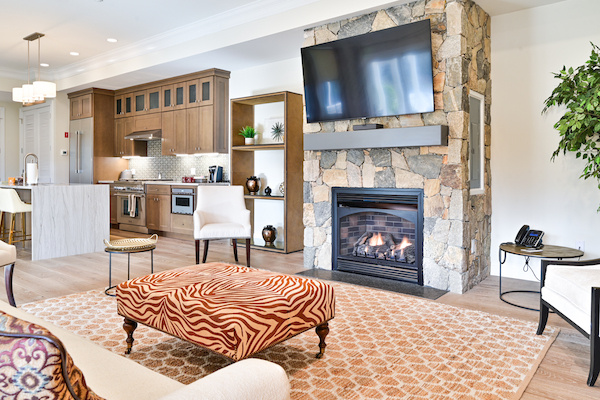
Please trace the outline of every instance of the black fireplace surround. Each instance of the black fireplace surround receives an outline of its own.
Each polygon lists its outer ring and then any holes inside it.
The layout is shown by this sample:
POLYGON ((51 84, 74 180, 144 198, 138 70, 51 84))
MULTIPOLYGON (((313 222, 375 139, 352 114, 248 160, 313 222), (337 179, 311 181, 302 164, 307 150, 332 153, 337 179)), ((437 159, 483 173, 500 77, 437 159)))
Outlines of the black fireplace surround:
POLYGON ((332 192, 332 269, 341 271, 416 283, 423 286, 422 256, 423 252, 423 189, 359 188, 349 188, 333 187, 332 192))

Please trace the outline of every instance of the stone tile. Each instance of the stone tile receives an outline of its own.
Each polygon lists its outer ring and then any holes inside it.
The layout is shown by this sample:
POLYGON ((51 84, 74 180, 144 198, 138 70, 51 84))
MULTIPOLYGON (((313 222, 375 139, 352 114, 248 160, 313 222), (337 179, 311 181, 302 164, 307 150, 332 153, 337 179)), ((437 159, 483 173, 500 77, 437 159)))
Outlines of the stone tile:
POLYGON ((362 187, 362 182, 361 171, 359 167, 352 163, 347 163, 347 169, 348 183, 349 187, 362 187))
POLYGON ((314 227, 315 225, 315 218, 314 205, 311 203, 307 203, 303 204, 303 223, 306 230, 306 227, 314 227))
POLYGON ((375 173, 375 166, 372 164, 363 164, 362 171, 362 179, 363 187, 374 187, 375 173))
POLYGON ((427 125, 447 125, 447 121, 446 114, 442 110, 438 110, 436 111, 422 114, 424 124, 427 125))
POLYGON ((337 157, 336 162, 334 166, 335 169, 346 169, 347 167, 347 161, 346 163, 347 157, 347 152, 345 151, 340 151, 337 153, 337 157))
POLYGON ((374 13, 366 14, 361 16, 356 19, 352 20, 340 27, 338 34, 338 39, 346 38, 363 34, 370 32, 374 20, 377 13, 373 12, 374 13))
POLYGON ((409 167, 403 154, 399 152, 394 150, 390 150, 391 158, 393 167, 405 170, 409 170, 409 167))
POLYGON ((396 181, 394 172, 393 168, 389 167, 377 172, 376 170, 374 182, 374 186, 378 188, 391 188, 395 187, 396 181))
POLYGON ((391 160, 391 155, 389 149, 381 148, 377 148, 379 149, 374 149, 370 150, 369 155, 371 156, 373 163, 376 167, 387 167, 392 165, 391 160))
POLYGON ((334 151, 324 151, 321 153, 320 166, 323 169, 329 169, 333 167, 337 160, 337 153, 334 151))
POLYGON ((426 179, 424 183, 424 194, 426 197, 430 197, 440 193, 440 180, 438 179, 426 179))
POLYGON ((304 181, 312 182, 316 181, 319 175, 320 170, 319 167, 319 161, 317 160, 307 160, 309 161, 304 161, 304 165, 303 178, 304 181))
POLYGON ((319 30, 315 31, 315 42, 316 44, 320 44, 329 42, 337 40, 337 39, 336 35, 329 30, 327 29, 322 29, 324 30, 319 30))
POLYGON ((303 250, 304 263, 303 264, 304 268, 309 269, 310 269, 314 268, 315 264, 315 258, 316 248, 314 247, 307 247, 305 246, 303 250))
POLYGON ((307 247, 313 246, 314 238, 314 229, 310 227, 306 227, 304 230, 304 246, 307 247))
POLYGON ((439 177, 442 165, 442 156, 430 154, 426 154, 428 155, 411 156, 407 158, 408 164, 413 172, 423 176, 430 179, 435 179, 439 177))
POLYGON ((462 56, 466 50, 467 46, 466 39, 461 35, 455 35, 453 36, 447 36, 445 41, 443 42, 438 51, 437 56, 440 59, 447 59, 462 56))
POLYGON ((447 244, 451 225, 451 222, 447 220, 438 219, 433 230, 432 235, 433 239, 439 242, 447 244))
POLYGON ((455 164, 447 164, 442 166, 440 176, 440 180, 442 185, 450 187, 454 189, 462 189, 465 185, 462 178, 463 166, 455 164))
POLYGON ((329 186, 332 187, 336 186, 341 187, 348 187, 348 181, 347 174, 346 170, 329 169, 324 171, 323 176, 323 182, 329 186))
POLYGON ((331 208, 332 206, 330 202, 323 202, 319 203, 314 203, 314 210, 315 226, 319 227, 323 227, 326 221, 331 218, 332 212, 331 208))
POLYGON ((418 174, 402 169, 396 168, 395 171, 395 188, 415 188, 419 189, 424 187, 424 179, 422 175, 418 174))
POLYGON ((326 269, 330 270, 332 269, 331 248, 331 243, 324 243, 320 248, 318 253, 317 260, 317 264, 318 268, 326 269))
POLYGON ((377 14, 372 24, 372 31, 376 31, 385 29, 397 26, 397 25, 389 16, 385 11, 386 10, 380 10, 377 14))
POLYGON ((306 203, 313 203, 312 187, 311 183, 307 181, 303 182, 303 202, 306 203))
POLYGON ((441 195, 433 195, 435 196, 424 198, 424 217, 430 217, 441 218, 443 212, 445 208, 441 195))
POLYGON ((411 8, 406 4, 404 4, 399 6, 393 7, 386 9, 386 12, 396 25, 403 25, 411 22, 411 8))
POLYGON ((347 153, 347 161, 354 164, 358 166, 361 166, 365 160, 365 155, 363 150, 349 150, 347 153))

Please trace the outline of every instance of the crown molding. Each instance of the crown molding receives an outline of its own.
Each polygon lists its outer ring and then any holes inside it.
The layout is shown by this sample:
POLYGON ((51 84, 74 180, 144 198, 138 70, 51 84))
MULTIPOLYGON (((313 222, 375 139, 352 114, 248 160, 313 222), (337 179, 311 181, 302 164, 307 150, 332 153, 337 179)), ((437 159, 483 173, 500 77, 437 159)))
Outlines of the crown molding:
POLYGON ((0 77, 20 80, 27 81, 27 71, 25 70, 21 70, 4 67, 0 66, 0 77))
POLYGON ((119 48, 112 51, 103 53, 54 70, 54 78, 58 80, 103 67, 167 48, 240 25, 244 24, 310 4, 320 0, 259 0, 222 13, 206 18, 119 48))

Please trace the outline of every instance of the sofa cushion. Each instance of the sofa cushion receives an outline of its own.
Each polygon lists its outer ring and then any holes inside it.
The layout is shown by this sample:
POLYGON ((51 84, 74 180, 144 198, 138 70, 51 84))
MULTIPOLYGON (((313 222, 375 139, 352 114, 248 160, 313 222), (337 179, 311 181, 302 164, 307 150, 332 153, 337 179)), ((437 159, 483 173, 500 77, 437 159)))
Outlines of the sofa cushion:
POLYGON ((542 289, 542 298, 563 314, 573 321, 588 333, 590 332, 591 316, 591 287, 600 287, 600 266, 591 266, 581 267, 550 265, 547 270, 544 286, 542 289))
MULTIPOLYGON (((52 400, 72 397, 69 392, 62 373, 62 357, 59 348, 48 340, 33 338, 0 336, 0 392, 3 398, 15 399, 28 398, 35 398, 52 400)), ((38 325, 27 322, 0 311, 0 331, 9 333, 42 335, 56 339, 49 331, 38 325)), ((74 364, 70 355, 66 352, 67 364, 67 375, 74 391, 81 400, 103 400, 87 387, 83 374, 74 364)))

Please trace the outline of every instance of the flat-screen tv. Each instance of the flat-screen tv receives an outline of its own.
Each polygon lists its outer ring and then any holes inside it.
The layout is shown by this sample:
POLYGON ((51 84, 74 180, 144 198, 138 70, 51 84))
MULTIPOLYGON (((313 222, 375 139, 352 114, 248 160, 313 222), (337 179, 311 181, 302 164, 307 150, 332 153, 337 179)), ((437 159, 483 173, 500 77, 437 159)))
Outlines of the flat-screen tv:
POLYGON ((307 123, 420 113, 434 111, 431 38, 430 20, 425 20, 417 22, 309 47, 301 48, 305 95, 307 123))

